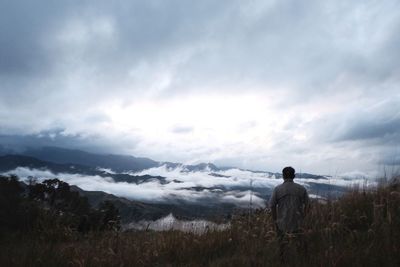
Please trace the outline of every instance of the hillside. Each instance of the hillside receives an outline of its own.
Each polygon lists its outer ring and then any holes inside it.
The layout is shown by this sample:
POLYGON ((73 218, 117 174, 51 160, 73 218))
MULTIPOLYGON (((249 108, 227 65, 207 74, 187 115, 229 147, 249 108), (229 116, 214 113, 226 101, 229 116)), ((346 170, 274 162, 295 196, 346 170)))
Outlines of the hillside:
POLYGON ((135 265, 146 266, 400 266, 400 184, 394 183, 375 188, 354 190, 345 194, 338 201, 328 201, 325 205, 315 201, 311 203, 302 234, 298 236, 287 236, 283 262, 279 256, 279 246, 271 216, 263 210, 258 210, 253 213, 236 214, 231 220, 231 227, 222 231, 211 231, 201 235, 173 231, 159 232, 148 231, 130 232, 119 232, 107 231, 83 236, 68 229, 59 229, 55 231, 50 228, 41 232, 26 233, 21 236, 3 235, 0 239, 0 265, 5 266, 129 266, 135 265))
POLYGON ((80 150, 66 149, 58 147, 43 147, 39 148, 31 148, 26 150, 23 154, 29 156, 45 161, 49 161, 62 164, 78 164, 93 167, 101 166, 104 168, 109 168, 116 171, 124 171, 129 170, 134 171, 138 171, 149 168, 159 166, 158 162, 145 158, 122 155, 100 154, 91 153, 80 150))
MULTIPOLYGON (((123 224, 143 219, 150 220, 157 219, 172 213, 179 218, 184 218, 188 219, 224 217, 239 209, 256 208, 264 207, 273 187, 281 183, 281 174, 265 171, 255 171, 229 167, 222 168, 210 163, 202 163, 195 165, 188 165, 177 163, 151 161, 157 166, 137 171, 131 168, 120 172, 98 159, 112 158, 113 166, 121 166, 125 164, 128 157, 131 165, 125 167, 130 168, 135 160, 140 158, 117 155, 104 155, 53 147, 26 151, 41 157, 41 159, 30 156, 13 154, 0 156, 0 174, 8 175, 13 174, 19 176, 21 180, 26 182, 33 177, 40 181, 57 178, 81 189, 91 202, 98 203, 95 199, 110 199, 120 210, 123 224), (92 165, 82 165, 81 156, 87 156, 92 165), (49 162, 43 158, 50 158, 49 162)), ((311 197, 321 199, 336 198, 346 192, 347 187, 366 182, 362 179, 352 179, 326 176, 303 173, 298 173, 295 181, 307 187, 311 197)))

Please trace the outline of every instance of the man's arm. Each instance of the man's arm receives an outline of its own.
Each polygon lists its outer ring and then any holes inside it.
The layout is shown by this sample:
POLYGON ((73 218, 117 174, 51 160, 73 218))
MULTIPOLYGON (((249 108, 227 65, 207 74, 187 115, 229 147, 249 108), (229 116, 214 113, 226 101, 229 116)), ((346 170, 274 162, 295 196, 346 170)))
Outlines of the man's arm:
POLYGON ((277 210, 276 208, 277 204, 276 195, 276 191, 274 188, 274 190, 269 201, 269 206, 271 210, 272 216, 275 223, 277 219, 277 210))
POLYGON ((309 197, 307 191, 308 190, 305 190, 303 200, 304 198, 304 215, 306 216, 308 214, 309 210, 309 197))
POLYGON ((277 218, 277 213, 276 206, 272 206, 274 207, 271 207, 271 211, 273 220, 276 222, 277 218))

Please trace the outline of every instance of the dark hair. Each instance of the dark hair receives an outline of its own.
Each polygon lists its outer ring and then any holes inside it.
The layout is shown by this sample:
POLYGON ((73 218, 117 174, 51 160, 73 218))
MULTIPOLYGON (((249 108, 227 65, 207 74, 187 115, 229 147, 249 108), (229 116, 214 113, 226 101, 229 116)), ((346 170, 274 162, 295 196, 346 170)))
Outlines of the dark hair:
POLYGON ((294 179, 295 177, 295 169, 289 166, 290 167, 286 167, 282 170, 283 178, 286 179, 294 179))

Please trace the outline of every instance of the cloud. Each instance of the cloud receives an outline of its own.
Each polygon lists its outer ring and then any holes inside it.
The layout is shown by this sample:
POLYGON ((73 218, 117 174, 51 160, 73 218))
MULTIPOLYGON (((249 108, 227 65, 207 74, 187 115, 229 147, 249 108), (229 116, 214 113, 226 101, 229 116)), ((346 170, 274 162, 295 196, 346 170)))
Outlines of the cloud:
POLYGON ((19 1, 3 1, 0 5, 0 134, 19 140, 37 136, 60 129, 62 133, 49 140, 63 146, 75 146, 88 149, 134 154, 164 160, 192 162, 209 161, 249 168, 279 170, 288 162, 313 172, 330 172, 329 166, 348 171, 356 169, 371 170, 392 151, 388 145, 398 141, 397 129, 399 125, 396 108, 400 103, 398 89, 400 73, 399 48, 400 25, 399 2, 394 0, 378 1, 292 1, 202 1, 197 3, 178 1, 120 1, 58 1, 54 3, 19 1), (391 104, 376 116, 373 106, 389 100, 391 104), (364 154, 371 154, 371 139, 375 139, 373 152, 381 156, 364 158, 364 154), (346 161, 342 155, 350 155, 346 161))
POLYGON ((397 175, 400 171, 399 167, 400 165, 400 151, 398 147, 392 147, 391 149, 387 149, 383 154, 383 155, 380 159, 379 163, 383 165, 384 167, 384 173, 389 175, 390 176, 397 175), (385 168, 388 167, 387 169, 385 168))
MULTIPOLYGON (((138 200, 148 202, 167 202, 179 199, 191 202, 202 201, 206 203, 211 200, 219 202, 234 203, 240 206, 244 204, 249 198, 249 192, 229 191, 223 193, 218 191, 213 192, 212 190, 206 189, 199 191, 192 189, 196 184, 192 179, 196 179, 196 175, 189 180, 185 180, 181 183, 171 182, 167 184, 161 184, 155 180, 139 184, 135 184, 123 182, 114 182, 111 177, 90 176, 77 174, 71 174, 63 173, 55 174, 47 170, 30 169, 23 167, 19 167, 16 169, 3 174, 5 175, 14 174, 25 181, 30 177, 37 177, 39 181, 56 177, 72 185, 76 185, 85 190, 92 191, 101 191, 130 199, 138 200)), ((254 205, 262 205, 262 199, 254 195, 254 205)), ((206 180, 204 184, 210 184, 206 180)))
POLYGON ((173 133, 182 134, 184 134, 192 132, 194 129, 194 127, 188 126, 175 126, 172 130, 173 133))
POLYGON ((361 141, 365 140, 382 142, 382 143, 387 144, 391 142, 395 143, 399 141, 399 137, 398 133, 400 128, 400 113, 393 108, 398 104, 400 98, 396 94, 387 99, 376 103, 370 106, 364 106, 362 110, 355 112, 343 119, 337 128, 335 133, 332 139, 336 141, 361 141))
MULTIPOLYGON (((175 168, 169 168, 165 165, 159 167, 147 169, 138 173, 131 173, 135 175, 143 175, 162 176, 166 178, 167 183, 160 183, 156 178, 140 184, 121 182, 116 182, 110 177, 106 177, 64 173, 55 174, 45 169, 32 169, 24 167, 19 167, 14 170, 3 173, 3 175, 8 175, 12 174, 16 175, 26 182, 29 177, 36 177, 40 181, 47 179, 51 179, 56 177, 72 185, 76 185, 84 190, 91 191, 101 191, 130 199, 148 202, 172 202, 178 200, 182 200, 190 202, 209 203, 233 203, 238 206, 244 207, 248 207, 250 202, 255 207, 264 207, 266 198, 274 187, 282 183, 282 179, 278 179, 273 175, 268 173, 258 172, 253 172, 237 169, 231 169, 220 171, 214 173, 206 170, 189 172, 182 165, 175 168)), ((374 178, 359 171, 325 179, 300 178, 295 181, 307 187, 310 194, 316 194, 321 195, 325 193, 314 186, 333 186, 346 187, 358 185, 376 185, 374 178)))
POLYGON ((369 120, 361 122, 357 122, 356 125, 353 125, 349 128, 347 133, 340 137, 342 141, 353 140, 373 139, 380 138, 384 138, 391 137, 398 141, 400 136, 399 134, 400 124, 400 118, 395 118, 386 121, 378 120, 369 120))

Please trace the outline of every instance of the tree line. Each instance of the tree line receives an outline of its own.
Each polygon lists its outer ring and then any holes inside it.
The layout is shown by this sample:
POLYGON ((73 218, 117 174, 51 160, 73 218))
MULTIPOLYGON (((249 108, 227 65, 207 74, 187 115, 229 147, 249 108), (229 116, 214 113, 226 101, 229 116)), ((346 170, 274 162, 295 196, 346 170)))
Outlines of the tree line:
POLYGON ((109 201, 102 202, 97 208, 91 207, 87 198, 72 190, 69 184, 58 179, 48 179, 38 183, 36 179, 31 178, 27 184, 20 181, 17 176, 0 176, 0 234, 16 232, 66 232, 71 231, 85 234, 92 231, 120 230, 120 218, 118 209, 109 201))

